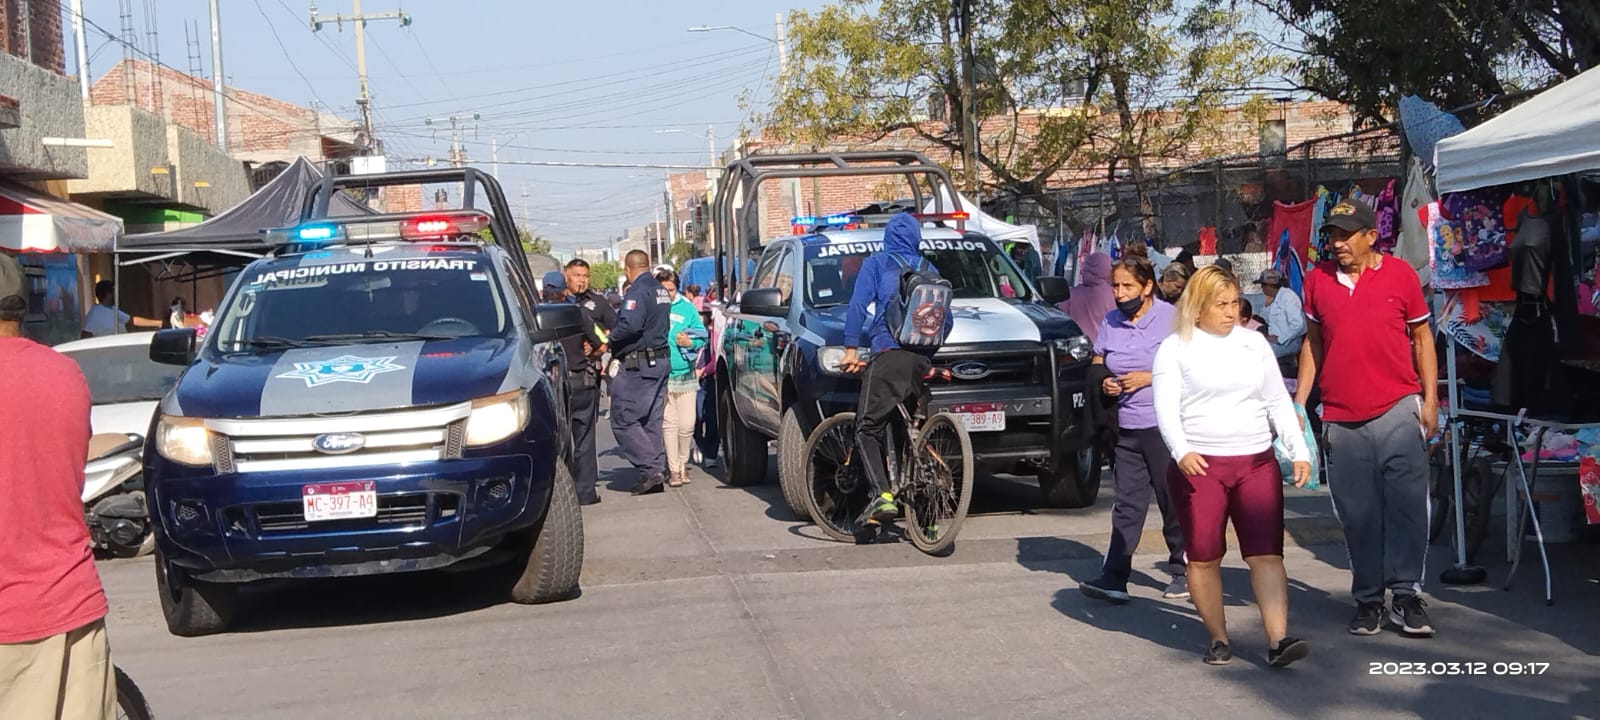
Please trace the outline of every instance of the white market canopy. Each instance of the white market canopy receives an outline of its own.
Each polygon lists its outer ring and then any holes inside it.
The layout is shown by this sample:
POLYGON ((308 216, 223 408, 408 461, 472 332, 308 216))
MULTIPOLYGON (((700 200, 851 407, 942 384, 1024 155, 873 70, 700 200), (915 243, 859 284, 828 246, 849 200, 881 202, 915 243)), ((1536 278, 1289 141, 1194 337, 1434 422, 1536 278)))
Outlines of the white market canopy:
MULTIPOLYGON (((968 213, 969 217, 965 224, 965 229, 985 235, 997 244, 1003 245, 1007 243, 1024 241, 1030 244, 1036 252, 1041 252, 1038 228, 1033 225, 1014 225, 984 213, 978 205, 958 192, 959 210, 968 213)), ((927 213, 935 213, 937 207, 943 207, 945 212, 953 212, 957 211, 947 194, 941 189, 942 205, 930 199, 923 211, 927 213)))
POLYGON ((1438 142, 1435 152, 1437 190, 1442 194, 1600 169, 1600 68, 1592 69, 1552 88, 1480 126, 1438 142))

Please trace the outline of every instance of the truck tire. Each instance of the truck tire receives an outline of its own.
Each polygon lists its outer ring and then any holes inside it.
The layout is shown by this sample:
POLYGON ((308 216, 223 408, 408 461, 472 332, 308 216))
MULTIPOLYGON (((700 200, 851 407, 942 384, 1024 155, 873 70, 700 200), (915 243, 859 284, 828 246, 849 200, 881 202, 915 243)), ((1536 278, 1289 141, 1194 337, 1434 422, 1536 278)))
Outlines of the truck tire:
POLYGON ((779 482, 785 503, 798 520, 808 523, 811 519, 805 499, 808 484, 805 474, 807 437, 796 411, 792 408, 785 411, 782 420, 778 442, 778 470, 779 482))
POLYGON ((576 598, 580 593, 580 579, 584 548, 582 517, 573 479, 565 463, 558 460, 555 465, 550 503, 544 517, 535 528, 526 562, 511 589, 511 600, 521 604, 540 604, 576 598))
POLYGON ((759 485, 765 481, 767 466, 768 439, 763 435, 746 427, 734 408, 730 389, 725 386, 719 389, 719 423, 723 436, 723 448, 725 456, 725 483, 737 487, 759 485))
POLYGON ((155 553, 156 579, 161 609, 170 633, 183 637, 195 637, 223 632, 231 626, 235 613, 239 588, 236 584, 203 582, 191 579, 185 570, 168 562, 158 547, 155 553))
POLYGON ((1091 445, 1060 458, 1038 472, 1038 479, 1044 505, 1048 507, 1075 509, 1088 507, 1094 504, 1100 488, 1102 472, 1101 463, 1102 457, 1098 449, 1091 445))

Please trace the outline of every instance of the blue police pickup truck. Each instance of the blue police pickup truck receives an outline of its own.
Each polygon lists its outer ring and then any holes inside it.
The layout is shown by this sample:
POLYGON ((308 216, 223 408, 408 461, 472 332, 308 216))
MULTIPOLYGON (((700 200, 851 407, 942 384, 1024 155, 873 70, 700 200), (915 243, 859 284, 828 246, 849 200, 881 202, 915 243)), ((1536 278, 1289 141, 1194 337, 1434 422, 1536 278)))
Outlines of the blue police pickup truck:
POLYGON ((570 447, 559 338, 581 331, 581 316, 572 305, 540 305, 496 184, 468 169, 465 179, 487 184, 496 214, 471 209, 436 213, 308 219, 299 226, 266 232, 272 251, 240 272, 203 339, 192 330, 163 330, 151 343, 152 360, 188 366, 153 417, 143 469, 157 534, 156 573, 161 608, 171 633, 188 636, 227 630, 241 584, 272 578, 332 577, 501 564, 511 599, 532 604, 576 596, 584 546, 578 501, 564 460, 570 447))
MULTIPOLYGON (((1052 304, 1064 299, 1067 287, 1060 278, 1042 278, 1047 298, 988 237, 959 228, 927 226, 920 250, 954 286, 954 328, 933 362, 949 372, 949 380, 931 379, 931 410, 955 413, 969 432, 978 465, 989 470, 1037 475, 1046 505, 1084 508, 1095 501, 1100 481, 1100 456, 1091 440, 1085 405, 1085 379, 1093 349, 1077 325, 1052 304)), ((859 378, 838 369, 846 347, 855 344, 866 357, 866 338, 844 338, 844 317, 860 265, 869 254, 881 251, 884 231, 849 218, 840 230, 826 224, 798 235, 771 240, 764 247, 743 304, 730 308, 721 341, 719 413, 730 483, 753 484, 765 478, 768 440, 777 440, 780 484, 791 510, 804 518, 804 447, 807 434, 825 417, 857 409, 859 378)))

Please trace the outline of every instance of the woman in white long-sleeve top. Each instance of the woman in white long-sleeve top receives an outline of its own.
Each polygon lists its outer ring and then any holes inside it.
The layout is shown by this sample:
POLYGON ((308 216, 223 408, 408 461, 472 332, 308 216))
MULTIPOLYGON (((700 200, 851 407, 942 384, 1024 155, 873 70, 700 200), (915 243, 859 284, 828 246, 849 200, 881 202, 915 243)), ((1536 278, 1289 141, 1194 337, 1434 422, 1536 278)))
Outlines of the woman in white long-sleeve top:
POLYGON ((1307 655, 1307 642, 1287 636, 1287 579, 1283 561, 1283 483, 1272 449, 1275 429, 1291 452, 1296 486, 1304 485, 1310 474, 1310 451, 1303 442, 1295 411, 1269 344, 1261 334, 1241 328, 1238 319, 1238 279, 1220 268, 1206 267, 1192 277, 1178 306, 1175 333, 1164 341, 1154 356, 1153 391, 1158 427, 1175 461, 1168 473, 1169 488, 1183 528, 1191 596, 1212 641, 1204 661, 1217 665, 1229 663, 1232 653, 1225 622, 1220 573, 1221 560, 1226 550, 1225 525, 1231 517, 1267 634, 1269 664, 1281 668, 1307 655))

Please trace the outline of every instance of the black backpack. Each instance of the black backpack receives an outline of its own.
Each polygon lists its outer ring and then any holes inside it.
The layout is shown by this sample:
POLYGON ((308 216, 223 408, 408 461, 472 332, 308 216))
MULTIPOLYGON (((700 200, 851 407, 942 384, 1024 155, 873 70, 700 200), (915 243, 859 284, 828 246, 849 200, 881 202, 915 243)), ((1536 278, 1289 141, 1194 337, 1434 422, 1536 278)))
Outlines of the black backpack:
POLYGON ((898 294, 884 311, 886 325, 891 335, 900 346, 905 348, 934 350, 941 347, 947 335, 946 319, 949 315, 953 293, 952 287, 925 258, 920 258, 915 266, 907 264, 905 260, 897 256, 891 256, 899 267, 898 294))

